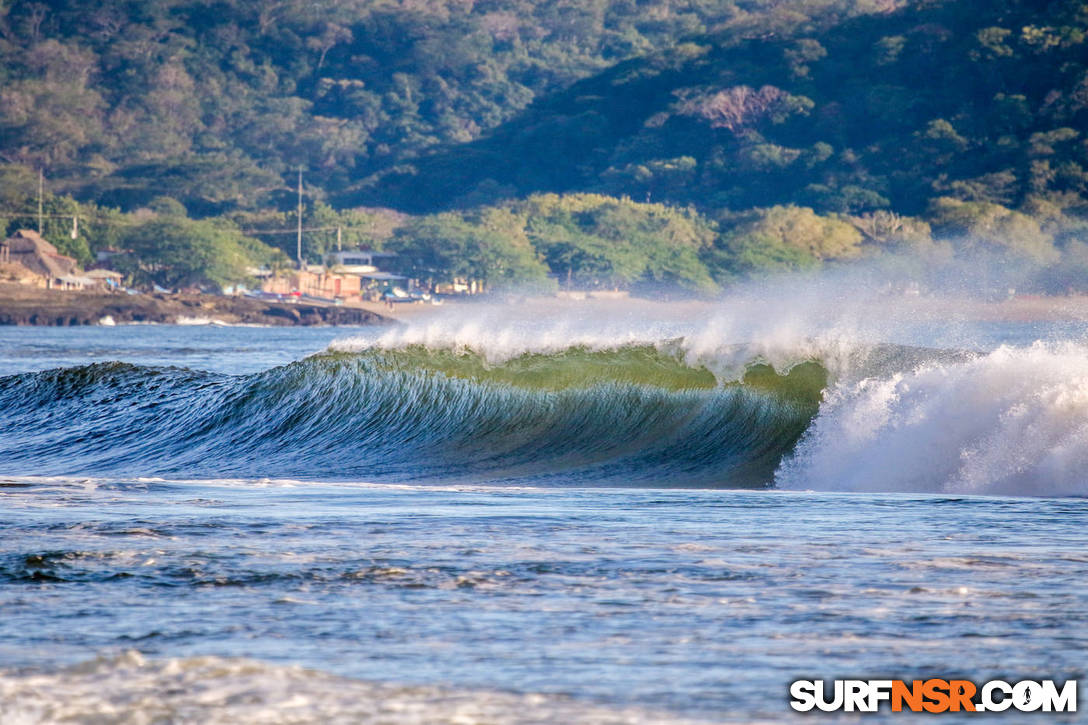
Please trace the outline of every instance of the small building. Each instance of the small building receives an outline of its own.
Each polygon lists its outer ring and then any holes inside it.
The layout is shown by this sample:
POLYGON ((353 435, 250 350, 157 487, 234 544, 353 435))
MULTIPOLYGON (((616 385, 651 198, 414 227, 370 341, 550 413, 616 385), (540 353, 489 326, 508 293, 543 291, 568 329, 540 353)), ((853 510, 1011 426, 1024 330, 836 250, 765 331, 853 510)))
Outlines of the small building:
POLYGON ((103 269, 93 269, 85 272, 83 276, 91 280, 92 284, 97 287, 104 287, 112 289, 119 288, 124 277, 122 273, 111 270, 103 269))
POLYGON ((335 266, 344 268, 348 272, 359 273, 374 272, 378 270, 380 263, 396 257, 396 253, 379 252, 368 249, 338 251, 332 255, 335 266))
POLYGON ((253 275, 261 279, 261 290, 266 293, 282 295, 300 294, 314 297, 339 299, 369 295, 380 296, 380 287, 406 278, 379 270, 377 263, 397 257, 395 253, 378 252, 370 249, 339 251, 328 256, 329 266, 307 265, 302 269, 279 274, 267 274, 253 275))
POLYGON ((264 292, 284 295, 299 293, 315 297, 340 298, 358 296, 361 291, 361 278, 357 275, 330 271, 321 266, 309 265, 303 270, 294 270, 281 275, 271 277, 264 280, 261 288, 264 292))
MULTIPOLYGON (((46 283, 44 278, 28 269, 18 262, 7 262, 0 260, 0 282, 11 282, 19 284, 44 288, 46 283)), ((0 243, 0 250, 4 249, 2 241, 0 243)))
POLYGON ((85 285, 78 273, 78 264, 74 258, 61 254, 56 247, 44 239, 35 231, 23 229, 0 243, 0 259, 8 263, 17 263, 45 281, 44 286, 51 289, 78 289, 85 285))
POLYGON ((73 275, 65 275, 57 279, 54 288, 65 290, 79 290, 86 289, 98 286, 97 280, 81 275, 71 274, 73 275))

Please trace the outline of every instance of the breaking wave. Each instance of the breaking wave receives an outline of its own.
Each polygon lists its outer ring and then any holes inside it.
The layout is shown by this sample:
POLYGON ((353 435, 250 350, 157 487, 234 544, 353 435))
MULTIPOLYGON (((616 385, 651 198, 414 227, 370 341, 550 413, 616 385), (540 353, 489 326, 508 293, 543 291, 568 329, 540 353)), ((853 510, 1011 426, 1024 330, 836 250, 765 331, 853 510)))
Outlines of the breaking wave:
POLYGON ((1004 347, 951 364, 930 362, 882 377, 872 377, 833 387, 795 455, 785 461, 776 478, 779 486, 792 488, 1016 495, 1088 495, 1088 349, 1079 345, 1038 343, 1026 348, 1004 347))
POLYGON ((576 340, 574 346, 466 344, 393 334, 381 339, 339 343, 320 355, 249 376, 108 363, 0 378, 0 475, 198 478, 281 478, 383 482, 739 487, 1031 495, 1087 495, 1088 488, 1088 349, 1067 343, 969 353, 889 345, 804 344, 778 351, 737 345, 714 348, 680 338, 655 342, 632 340, 606 347, 576 340))

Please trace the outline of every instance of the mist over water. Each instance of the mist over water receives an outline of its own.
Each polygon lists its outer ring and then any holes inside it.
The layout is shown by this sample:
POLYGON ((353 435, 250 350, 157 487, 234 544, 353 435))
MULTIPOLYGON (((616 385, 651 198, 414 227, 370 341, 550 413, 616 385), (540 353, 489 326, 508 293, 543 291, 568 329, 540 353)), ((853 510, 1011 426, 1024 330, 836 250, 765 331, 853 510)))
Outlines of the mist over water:
MULTIPOLYGON (((819 275, 780 278, 747 284, 717 302, 656 305, 635 300, 568 303, 530 301, 508 305, 481 306, 466 317, 435 315, 405 327, 337 340, 329 349, 348 352, 426 350, 481 359, 495 370, 528 361, 569 356, 572 350, 612 354, 646 346, 713 375, 719 388, 744 382, 753 365, 769 365, 781 376, 803 364, 818 364, 826 373, 819 410, 797 446, 781 450, 781 464, 767 485, 791 488, 1033 495, 1088 495, 1087 453, 1088 307, 1082 300, 992 299, 995 290, 1015 284, 1015 275, 994 260, 980 260, 973 277, 963 267, 945 268, 924 293, 899 284, 878 268, 860 266, 819 275)), ((718 485, 730 486, 727 474, 718 485)))

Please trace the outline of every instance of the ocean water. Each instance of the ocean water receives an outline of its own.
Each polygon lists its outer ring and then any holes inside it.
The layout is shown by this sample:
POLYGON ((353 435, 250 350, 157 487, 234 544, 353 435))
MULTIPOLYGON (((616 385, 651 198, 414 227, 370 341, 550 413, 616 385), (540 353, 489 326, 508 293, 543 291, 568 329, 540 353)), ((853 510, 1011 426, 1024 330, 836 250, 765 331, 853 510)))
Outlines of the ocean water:
POLYGON ((395 329, 284 329, 148 326, 72 329, 0 328, 0 723, 85 722, 662 723, 855 721, 859 716, 798 715, 788 708, 788 684, 795 679, 842 678, 1086 679, 1088 666, 1088 357, 1083 323, 975 321, 903 305, 815 305, 801 296, 770 311, 758 299, 634 310, 532 307, 443 311, 395 329))

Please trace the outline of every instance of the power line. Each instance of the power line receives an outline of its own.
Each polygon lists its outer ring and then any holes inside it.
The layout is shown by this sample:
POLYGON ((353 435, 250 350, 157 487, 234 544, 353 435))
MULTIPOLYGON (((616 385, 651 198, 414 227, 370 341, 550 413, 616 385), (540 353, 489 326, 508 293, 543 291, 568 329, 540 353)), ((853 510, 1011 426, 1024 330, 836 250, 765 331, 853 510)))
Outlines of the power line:
MULTIPOLYGON (((243 234, 262 235, 289 234, 296 234, 298 230, 295 227, 290 229, 254 230, 241 230, 243 234)), ((338 229, 364 229, 367 227, 357 226, 353 227, 343 226, 329 226, 325 227, 303 227, 301 231, 306 232, 329 231, 334 231, 338 229)))
MULTIPOLYGON (((103 220, 110 224, 119 225, 127 225, 140 224, 139 220, 111 218, 103 214, 90 215, 82 212, 78 213, 58 214, 45 213, 41 216, 45 219, 70 219, 78 217, 81 221, 96 220, 103 220)), ((371 227, 360 225, 335 225, 333 226, 311 227, 303 227, 302 232, 324 232, 362 230, 367 231, 371 227)), ((286 228, 284 229, 244 229, 239 231, 244 234, 256 235, 297 234, 297 228, 286 228)), ((24 211, 0 210, 0 218, 36 217, 36 213, 32 211, 22 212, 24 211)))
MULTIPOLYGON (((142 220, 127 218, 119 218, 106 214, 88 214, 83 212, 67 213, 44 213, 38 214, 34 211, 0 210, 0 219, 37 218, 41 220, 78 220, 85 223, 90 221, 104 223, 110 226, 127 226, 141 224, 142 220)), ((240 229, 240 233, 247 235, 260 236, 321 232, 337 232, 338 246, 342 246, 342 233, 346 231, 370 231, 371 227, 364 225, 334 225, 328 226, 274 229, 240 229)))
MULTIPOLYGON (((40 217, 44 219, 68 219, 79 218, 86 220, 90 218, 87 214, 70 213, 68 214, 42 214, 40 217)), ((13 218, 38 216, 31 212, 24 213, 18 212, 10 212, 0 211, 0 218, 13 218)), ((120 222, 123 223, 130 223, 128 222, 120 222)))

